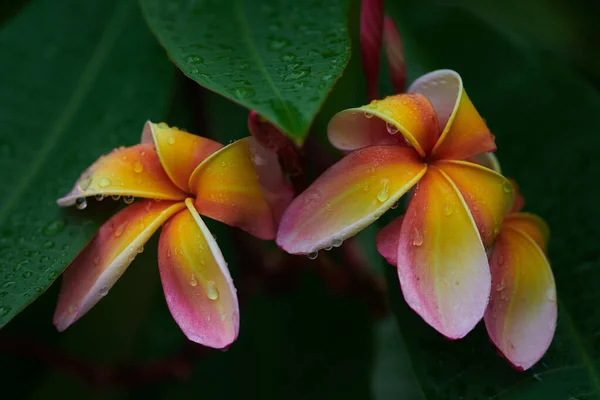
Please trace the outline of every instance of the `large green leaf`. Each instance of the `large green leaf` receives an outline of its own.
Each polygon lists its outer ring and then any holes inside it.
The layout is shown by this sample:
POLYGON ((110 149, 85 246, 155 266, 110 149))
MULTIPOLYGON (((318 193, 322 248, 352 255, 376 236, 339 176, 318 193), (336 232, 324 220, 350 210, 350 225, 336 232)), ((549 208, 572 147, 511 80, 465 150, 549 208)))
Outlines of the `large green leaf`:
POLYGON ((464 339, 452 342, 443 338, 421 320, 403 301, 394 271, 390 269, 389 278, 392 300, 424 397, 430 399, 597 399, 600 395, 600 298, 600 255, 598 251, 597 226, 600 216, 597 200, 600 194, 597 183, 600 167, 598 163, 600 96, 591 85, 566 66, 556 55, 539 51, 525 35, 518 39, 493 25, 489 25, 467 9, 434 3, 424 9, 418 1, 406 0, 391 10, 399 22, 407 50, 408 69, 413 77, 432 69, 451 68, 461 72, 469 95, 496 135, 499 157, 506 175, 517 179, 527 199, 526 210, 542 215, 549 222, 553 233, 549 253, 558 287, 559 319, 556 336, 546 356, 531 370, 519 373, 513 370, 496 353, 482 325, 464 339))
POLYGON ((172 69, 144 24, 135 2, 131 0, 98 0, 82 2, 75 0, 38 0, 30 3, 0 29, 0 102, 3 111, 0 115, 0 173, 3 189, 0 203, 0 327, 49 287, 69 262, 88 241, 107 214, 97 219, 98 207, 107 208, 110 204, 90 204, 86 211, 60 210, 54 200, 69 190, 81 172, 102 154, 118 146, 135 144, 146 119, 163 119, 174 77, 172 69))
POLYGON ((277 0, 273 1, 234 0, 225 6, 221 0, 141 0, 144 13, 152 29, 175 63, 189 77, 205 87, 229 98, 250 109, 254 109, 278 126, 300 144, 306 136, 311 123, 329 91, 342 72, 349 57, 349 40, 346 28, 346 0, 318 1, 277 0))

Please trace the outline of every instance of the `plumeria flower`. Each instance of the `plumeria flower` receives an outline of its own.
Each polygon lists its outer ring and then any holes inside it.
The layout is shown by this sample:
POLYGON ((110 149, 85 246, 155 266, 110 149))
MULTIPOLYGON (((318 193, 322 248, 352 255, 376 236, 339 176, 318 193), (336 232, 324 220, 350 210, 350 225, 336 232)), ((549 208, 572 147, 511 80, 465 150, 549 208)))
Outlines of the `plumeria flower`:
POLYGON ((170 312, 184 333, 190 340, 215 348, 225 348, 236 339, 239 327, 239 310, 236 292, 224 258, 215 240, 203 221, 201 215, 238 227, 262 239, 274 239, 280 216, 293 195, 284 178, 276 155, 266 150, 250 137, 239 140, 224 147, 217 142, 172 128, 163 123, 157 124, 147 122, 142 133, 142 143, 131 147, 117 149, 99 159, 81 175, 71 192, 56 201, 61 207, 74 205, 85 209, 86 198, 123 197, 127 203, 132 203, 134 197, 146 198, 128 206, 108 220, 65 271, 54 319, 55 325, 60 332, 76 321, 105 296, 154 233, 162 226, 158 249, 158 262, 162 284, 170 312))
MULTIPOLYGON (((515 189, 515 200, 511 211, 505 218, 502 226, 489 253, 489 257, 492 279, 492 286, 490 300, 484 315, 484 320, 490 339, 514 368, 522 371, 528 369, 541 359, 549 347, 555 332, 557 316, 556 289, 552 272, 545 253, 550 231, 544 220, 533 214, 520 212, 524 204, 523 198, 515 189)), ((398 218, 382 229, 378 235, 378 251, 392 264, 396 263, 398 243, 402 230, 402 218, 398 218)), ((499 172, 499 166, 495 157, 490 157, 490 166, 499 172)))
POLYGON ((484 316, 485 325, 491 340, 502 354, 516 369, 526 370, 539 361, 549 347, 555 332, 557 317, 556 286, 549 262, 545 254, 550 232, 548 225, 538 216, 520 211, 525 203, 517 193, 514 207, 507 216, 495 242, 489 258, 493 283, 490 301, 484 316))
POLYGON ((491 279, 485 247, 491 245, 513 200, 512 184, 497 172, 469 161, 474 157, 495 150, 494 138, 466 94, 460 76, 454 71, 440 70, 425 75, 412 84, 408 94, 398 94, 362 107, 343 111, 334 116, 327 129, 331 143, 339 149, 352 152, 325 172, 303 193, 293 201, 283 216, 277 236, 278 245, 292 254, 309 254, 340 243, 376 220, 414 186, 401 228, 399 240, 387 245, 397 246, 396 261, 401 288, 407 303, 428 323, 448 338, 460 338, 467 334, 483 316, 490 295, 491 279))

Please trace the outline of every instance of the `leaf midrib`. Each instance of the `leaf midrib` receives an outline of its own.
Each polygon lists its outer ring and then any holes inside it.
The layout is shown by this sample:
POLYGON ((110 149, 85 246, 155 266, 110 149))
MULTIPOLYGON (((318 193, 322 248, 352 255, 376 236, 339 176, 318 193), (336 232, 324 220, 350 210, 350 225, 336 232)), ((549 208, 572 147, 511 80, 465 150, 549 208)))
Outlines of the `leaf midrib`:
POLYGON ((85 66, 76 86, 63 111, 54 124, 46 140, 37 153, 19 183, 12 191, 0 211, 0 226, 3 224, 11 209, 16 205, 26 189, 30 187, 33 180, 47 160, 51 152, 63 136, 82 104, 98 76, 102 66, 120 34, 132 9, 132 2, 118 1, 112 14, 89 61, 85 66))
POLYGON ((241 0, 235 0, 235 13, 240 23, 240 27, 242 40, 245 43, 250 55, 254 61, 259 71, 264 77, 275 96, 280 102, 287 115, 289 123, 293 123, 294 121, 293 115, 287 103, 285 102, 281 93, 271 78, 257 50, 256 46, 252 40, 250 31, 242 7, 241 0))

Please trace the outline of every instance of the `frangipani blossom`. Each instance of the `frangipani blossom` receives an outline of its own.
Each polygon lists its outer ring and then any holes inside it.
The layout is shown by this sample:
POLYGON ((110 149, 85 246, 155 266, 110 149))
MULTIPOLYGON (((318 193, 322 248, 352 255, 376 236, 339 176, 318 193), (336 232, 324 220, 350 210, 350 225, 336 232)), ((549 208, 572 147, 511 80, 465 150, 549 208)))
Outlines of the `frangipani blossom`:
MULTIPOLYGON (((334 116, 327 129, 331 143, 339 149, 352 152, 324 173, 303 193, 293 201, 283 216, 277 236, 277 244, 292 254, 312 253, 348 238, 376 220, 410 190, 415 187, 402 224, 395 254, 400 283, 407 303, 428 323, 447 337, 455 339, 465 336, 483 316, 490 292, 491 276, 484 246, 490 246, 513 202, 512 186, 506 178, 492 170, 465 160, 495 150, 494 138, 468 98, 459 75, 455 71, 439 70, 421 77, 409 89, 410 94, 398 94, 362 107, 343 111, 334 116)), ((378 246, 386 246, 385 238, 380 237, 378 246)))
POLYGON ((86 197, 122 196, 131 204, 134 195, 145 199, 126 207, 103 224, 93 239, 72 262, 63 275, 62 284, 54 319, 55 326, 61 332, 81 317, 104 296, 124 272, 147 241, 163 225, 157 252, 161 279, 167 303, 173 317, 189 340, 216 348, 225 348, 236 339, 239 327, 239 310, 236 292, 224 258, 215 240, 202 220, 201 215, 241 228, 262 239, 274 239, 280 216, 293 195, 284 178, 276 155, 266 150, 250 137, 239 140, 224 147, 219 143, 161 124, 146 122, 141 144, 126 148, 120 148, 100 158, 81 175, 71 192, 57 201, 60 206, 76 205, 84 209, 86 197))
POLYGON ((533 214, 520 212, 524 202, 521 197, 517 196, 512 212, 506 216, 504 223, 496 239, 489 258, 493 282, 490 301, 484 317, 485 323, 490 339, 504 356, 516 369, 526 370, 536 363, 548 349, 555 332, 557 316, 556 289, 552 272, 545 253, 550 231, 544 220, 533 214))

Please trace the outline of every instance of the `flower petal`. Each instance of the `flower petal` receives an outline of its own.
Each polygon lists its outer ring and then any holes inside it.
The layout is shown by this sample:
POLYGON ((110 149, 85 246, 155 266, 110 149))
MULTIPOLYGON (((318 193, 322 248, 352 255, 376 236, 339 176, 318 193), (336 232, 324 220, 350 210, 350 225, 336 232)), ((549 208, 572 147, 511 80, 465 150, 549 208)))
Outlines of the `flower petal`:
POLYGON ((484 317, 486 327, 491 340, 512 365, 519 370, 526 370, 538 361, 548 349, 555 331, 557 316, 556 291, 553 275, 548 262, 542 250, 529 235, 520 229, 505 225, 496 240, 490 259, 493 284, 490 303, 484 317))
POLYGON ((483 166, 492 170, 500 174, 502 173, 500 164, 497 158, 494 153, 490 152, 485 152, 469 158, 467 161, 483 166))
POLYGON ((209 156, 224 146, 212 140, 185 132, 175 127, 170 127, 165 123, 152 123, 146 122, 142 136, 142 141, 146 140, 149 131, 152 137, 161 162, 166 173, 179 188, 185 191, 189 191, 188 183, 191 175, 195 168, 199 165, 209 156))
POLYGON ((455 339, 461 338, 471 331, 484 314, 490 291, 490 273, 485 251, 475 224, 459 191, 436 167, 429 169, 426 175, 419 183, 404 218, 399 241, 397 267, 402 291, 407 302, 426 322, 448 338, 455 339))
POLYGON ((379 253, 391 264, 395 266, 397 263, 398 257, 397 255, 399 239, 404 216, 399 216, 379 231, 376 236, 376 246, 379 253))
POLYGON ((433 147, 437 139, 437 123, 435 113, 431 104, 424 96, 416 94, 398 94, 378 101, 374 100, 370 104, 359 108, 347 109, 335 115, 329 123, 328 128, 328 136, 331 143, 340 150, 353 150, 371 145, 400 144, 408 143, 415 148, 421 156, 425 156, 433 147))
POLYGON ((57 200, 58 205, 63 207, 75 204, 78 198, 100 195, 107 196, 111 195, 128 196, 169 200, 183 200, 187 196, 173 184, 163 169, 153 145, 149 144, 140 144, 130 147, 124 147, 114 150, 110 153, 101 157, 82 174, 71 191, 63 197, 57 200))
POLYGON ((144 200, 127 207, 108 220, 99 230, 91 241, 72 262, 63 274, 61 287, 56 310, 54 316, 54 324, 59 331, 63 331, 82 316, 102 298, 120 277, 139 252, 143 250, 143 246, 162 223, 175 213, 185 207, 183 202, 144 200))
POLYGON ((512 208, 511 207, 510 213, 516 213, 520 212, 523 208, 525 204, 525 199, 521 192, 519 187, 515 180, 513 179, 509 179, 512 185, 513 185, 514 195, 514 200, 512 208))
POLYGON ((471 163, 463 161, 438 161, 434 165, 450 178, 460 191, 467 204, 472 215, 477 225, 483 242, 486 247, 491 245, 502 225, 505 216, 511 208, 513 200, 513 189, 509 180, 490 169, 471 163))
POLYGON ((224 348, 230 345, 237 337, 239 329, 239 310, 237 296, 227 265, 216 242, 194 207, 192 199, 186 199, 187 210, 181 211, 166 223, 161 234, 159 244, 159 265, 161 278, 166 299, 171 314, 186 336, 192 341, 214 348, 224 348))
POLYGON ((436 112, 441 134, 431 154, 438 159, 463 159, 496 149, 494 138, 468 97, 463 87, 462 79, 459 74, 451 70, 437 70, 420 77, 409 87, 408 92, 413 93, 420 93, 426 96, 432 104, 436 112))
POLYGON ((278 222, 283 212, 293 197, 293 191, 285 180, 276 154, 268 151, 258 144, 254 138, 248 137, 237 141, 216 152, 195 169, 190 179, 190 186, 196 195, 195 205, 199 213, 233 226, 237 226, 260 238, 269 240, 275 237, 278 222))
POLYGON ((325 172, 304 192, 293 201, 283 216, 277 236, 277 244, 291 254, 306 254, 334 245, 352 236, 374 221, 387 210, 423 176, 428 167, 419 158, 413 148, 396 146, 372 146, 352 152, 325 172))
POLYGON ((522 213, 516 213, 510 214, 505 218, 504 225, 512 228, 521 230, 525 233, 544 251, 546 250, 550 235, 550 229, 546 222, 538 216, 533 214, 521 212, 522 213))

